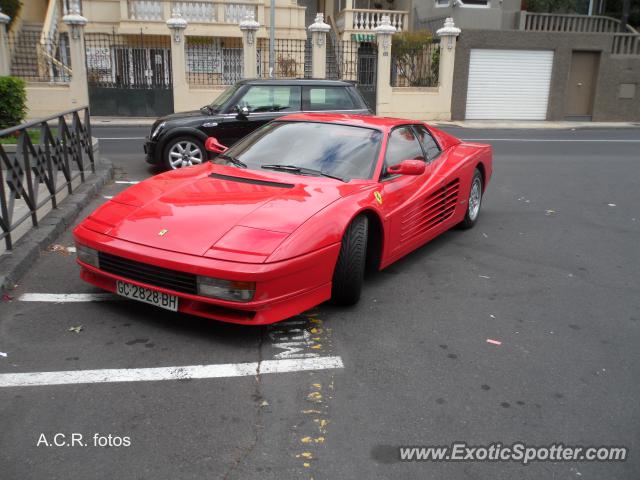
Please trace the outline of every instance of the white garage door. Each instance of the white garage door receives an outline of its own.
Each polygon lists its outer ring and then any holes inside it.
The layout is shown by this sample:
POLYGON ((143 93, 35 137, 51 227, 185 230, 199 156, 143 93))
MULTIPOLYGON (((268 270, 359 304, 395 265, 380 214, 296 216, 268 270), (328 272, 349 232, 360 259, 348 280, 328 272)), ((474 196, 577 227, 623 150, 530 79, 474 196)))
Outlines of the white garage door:
POLYGON ((466 119, 505 119, 542 120, 546 119, 554 51, 471 49, 466 111, 466 119))

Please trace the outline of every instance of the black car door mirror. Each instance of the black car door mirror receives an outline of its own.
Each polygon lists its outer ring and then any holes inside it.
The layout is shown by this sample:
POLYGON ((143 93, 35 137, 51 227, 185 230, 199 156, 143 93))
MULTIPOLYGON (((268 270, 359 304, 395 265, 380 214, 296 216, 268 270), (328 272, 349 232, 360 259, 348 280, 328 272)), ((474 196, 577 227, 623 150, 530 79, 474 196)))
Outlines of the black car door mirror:
POLYGON ((236 118, 241 119, 246 119, 250 113, 248 107, 244 106, 242 106, 242 107, 238 105, 235 109, 237 114, 236 118))

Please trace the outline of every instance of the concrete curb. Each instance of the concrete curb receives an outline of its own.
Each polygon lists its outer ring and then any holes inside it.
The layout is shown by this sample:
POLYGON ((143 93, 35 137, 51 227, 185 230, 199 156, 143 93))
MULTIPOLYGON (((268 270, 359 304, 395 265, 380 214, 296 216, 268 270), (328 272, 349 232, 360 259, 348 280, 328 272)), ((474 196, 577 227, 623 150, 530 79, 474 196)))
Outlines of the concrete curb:
POLYGON ((109 117, 91 116, 91 123, 92 127, 149 127, 160 117, 109 117))
POLYGON ((454 127, 470 129, 504 129, 502 130, 517 129, 546 130, 576 130, 619 129, 623 128, 627 129, 640 128, 640 122, 587 122, 549 121, 505 121, 483 120, 469 120, 465 121, 438 121, 426 122, 438 127, 454 127))
POLYGON ((88 205, 106 183, 113 178, 114 169, 112 163, 102 157, 96 165, 96 173, 84 183, 72 194, 64 199, 57 209, 51 211, 39 222, 39 226, 26 233, 17 243, 11 253, 6 253, 0 257, 0 292, 4 293, 10 290, 38 259, 41 252, 45 249, 61 234, 72 225, 84 207, 88 205))

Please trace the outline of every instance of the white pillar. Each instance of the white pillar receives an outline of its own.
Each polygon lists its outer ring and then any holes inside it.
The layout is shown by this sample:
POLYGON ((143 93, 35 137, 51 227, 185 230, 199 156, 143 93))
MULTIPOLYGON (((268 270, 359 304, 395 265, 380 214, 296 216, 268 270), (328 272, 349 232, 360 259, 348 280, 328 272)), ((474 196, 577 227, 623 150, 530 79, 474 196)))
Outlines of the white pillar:
POLYGON ((260 26, 260 24, 255 20, 253 11, 247 14, 245 19, 240 22, 239 26, 242 33, 243 43, 243 74, 244 78, 257 78, 257 38, 256 33, 260 26))
POLYGON ((177 9, 173 11, 172 16, 166 23, 171 32, 171 48, 173 95, 174 103, 174 113, 181 110, 179 106, 181 99, 185 98, 188 92, 188 85, 186 76, 185 43, 185 38, 184 31, 187 27, 187 23, 177 9))
POLYGON ((452 17, 445 19, 444 27, 437 30, 436 35, 440 37, 440 53, 439 76, 439 87, 441 95, 444 95, 446 101, 449 106, 449 113, 451 110, 452 94, 454 75, 455 54, 457 39, 461 32, 460 28, 456 28, 452 17))
POLYGON ((9 50, 7 30, 8 23, 11 21, 10 17, 3 13, 0 7, 0 76, 6 76, 10 74, 10 65, 9 50))
POLYGON ((392 100, 392 89, 390 81, 391 71, 391 56, 392 36, 396 32, 396 28, 392 26, 388 15, 383 15, 379 25, 373 29, 377 37, 378 51, 377 71, 376 104, 376 112, 380 112, 389 111, 388 107, 392 100))
POLYGON ((327 34, 330 30, 330 26, 324 22, 324 13, 317 13, 314 23, 307 28, 312 34, 312 78, 322 79, 326 78, 326 50, 327 34))
POLYGON ((74 6, 70 13, 64 16, 62 20, 68 27, 70 31, 69 45, 72 74, 70 82, 71 102, 75 107, 89 105, 88 85, 86 65, 84 35, 84 28, 87 23, 87 19, 80 14, 77 6, 74 6))

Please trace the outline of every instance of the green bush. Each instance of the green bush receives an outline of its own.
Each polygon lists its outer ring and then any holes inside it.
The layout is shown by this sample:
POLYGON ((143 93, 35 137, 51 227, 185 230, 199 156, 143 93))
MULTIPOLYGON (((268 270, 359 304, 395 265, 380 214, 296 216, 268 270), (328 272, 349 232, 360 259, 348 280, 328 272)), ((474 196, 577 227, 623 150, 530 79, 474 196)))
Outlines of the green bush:
POLYGON ((392 59, 396 77, 396 86, 415 86, 424 87, 437 86, 438 82, 439 58, 439 49, 430 31, 426 30, 408 32, 402 32, 394 36, 392 44, 392 59))
POLYGON ((0 7, 3 13, 11 17, 11 23, 15 19, 23 3, 19 0, 0 0, 0 7))
POLYGON ((24 120, 26 113, 26 90, 24 80, 14 77, 0 77, 0 130, 18 125, 24 120))

